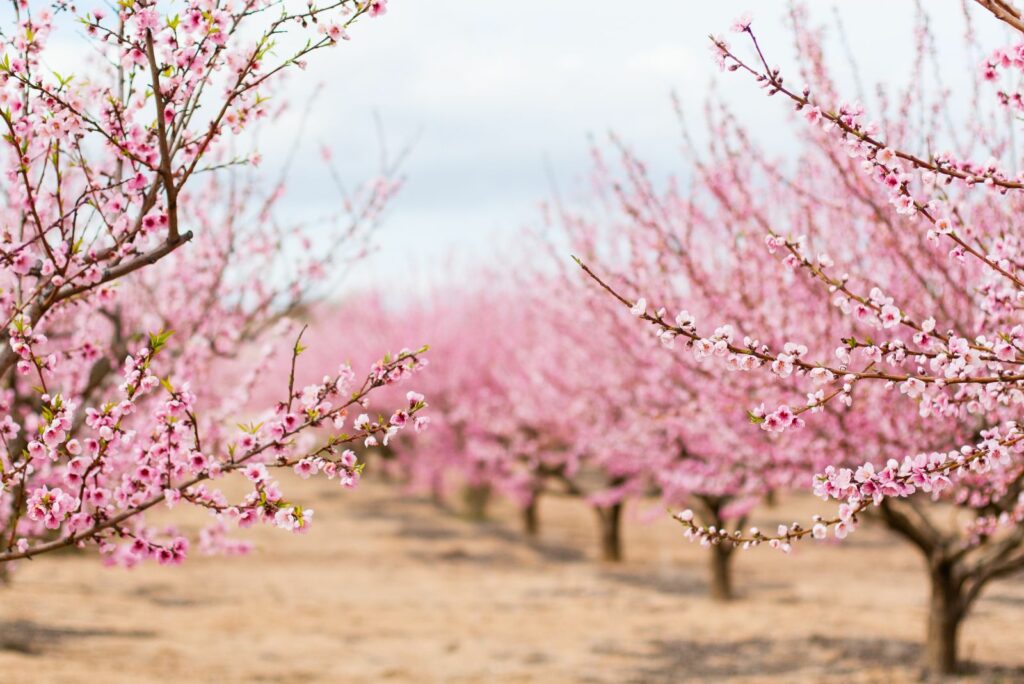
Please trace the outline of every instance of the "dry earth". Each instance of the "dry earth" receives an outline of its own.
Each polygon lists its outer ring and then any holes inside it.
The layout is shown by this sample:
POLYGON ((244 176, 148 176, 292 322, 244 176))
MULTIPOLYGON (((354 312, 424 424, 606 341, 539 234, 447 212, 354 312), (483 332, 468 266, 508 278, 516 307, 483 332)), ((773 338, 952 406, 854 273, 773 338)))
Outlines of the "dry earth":
MULTIPOLYGON (((682 540, 677 526, 662 516, 647 524, 638 520, 642 507, 633 510, 626 523, 626 563, 611 565, 595 562, 594 521, 578 501, 545 500, 540 540, 531 543, 518 532, 513 511, 499 504, 488 523, 473 523, 425 501, 402 496, 396 488, 369 482, 353 493, 313 481, 299 484, 317 511, 315 528, 303 537, 265 529, 253 533, 260 549, 250 559, 193 558, 181 569, 146 566, 130 571, 105 569, 91 556, 73 553, 20 565, 13 585, 0 591, 0 682, 273 682, 277 683, 340 682, 893 682, 916 681, 925 592, 921 564, 911 549, 877 529, 865 529, 839 547, 805 544, 790 558, 764 548, 736 558, 741 600, 722 606, 705 599, 703 550, 682 540)), ((1024 682, 1024 583, 1016 578, 991 587, 966 624, 962 647, 974 671, 964 682, 1024 682)), ((762 513, 760 525, 806 518, 817 502, 799 499, 762 513)))

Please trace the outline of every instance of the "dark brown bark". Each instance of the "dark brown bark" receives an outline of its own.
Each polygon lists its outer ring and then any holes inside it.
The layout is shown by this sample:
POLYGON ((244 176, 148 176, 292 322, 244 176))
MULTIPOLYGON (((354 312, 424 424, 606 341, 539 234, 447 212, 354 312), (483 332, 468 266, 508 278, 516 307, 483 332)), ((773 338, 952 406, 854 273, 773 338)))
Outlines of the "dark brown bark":
MULTIPOLYGON (((735 548, 729 543, 713 544, 709 549, 709 592, 712 598, 717 601, 728 601, 734 598, 731 561, 735 548)), ((713 526, 717 529, 725 529, 727 525, 722 513, 729 501, 728 497, 721 497, 697 495, 693 497, 693 502, 698 515, 703 523, 708 526, 713 526)), ((741 528, 746 524, 746 516, 742 516, 736 523, 734 527, 741 528)))
POLYGON ((608 507, 594 509, 598 518, 599 524, 601 556, 603 561, 612 562, 619 562, 623 558, 621 538, 621 522, 622 504, 618 503, 608 507))
POLYGON ((536 537, 539 533, 539 496, 533 496, 528 504, 522 510, 522 522, 524 534, 530 537, 536 537))
POLYGON ((731 562, 734 548, 721 544, 715 544, 710 547, 710 589, 711 597, 717 601, 728 601, 734 598, 732 587, 731 562))
POLYGON ((959 628, 964 615, 960 585, 956 578, 953 563, 941 560, 932 564, 930 570, 931 594, 929 604, 925 651, 925 665, 929 673, 941 675, 956 673, 958 667, 958 642, 959 628))
POLYGON ((913 544, 924 556, 930 580, 930 591, 923 663, 929 674, 943 676, 958 671, 958 643, 959 629, 977 592, 965 592, 965 583, 978 584, 980 577, 966 565, 965 555, 955 552, 954 537, 940 532, 928 519, 925 512, 909 503, 904 505, 885 502, 879 508, 882 519, 889 528, 913 544))

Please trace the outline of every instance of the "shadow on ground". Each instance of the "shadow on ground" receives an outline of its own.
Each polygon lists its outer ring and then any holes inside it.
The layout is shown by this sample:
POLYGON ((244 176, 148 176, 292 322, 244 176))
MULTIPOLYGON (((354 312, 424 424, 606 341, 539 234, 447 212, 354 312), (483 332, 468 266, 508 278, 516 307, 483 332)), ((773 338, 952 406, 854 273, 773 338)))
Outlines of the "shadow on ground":
MULTIPOLYGON (((529 549, 543 561, 558 563, 571 563, 587 561, 587 555, 578 549, 533 538, 493 520, 470 520, 453 508, 433 502, 428 499, 408 496, 398 497, 382 506, 377 502, 368 505, 357 502, 352 506, 360 517, 397 522, 400 527, 395 536, 403 538, 440 541, 465 539, 470 536, 478 536, 529 549), (438 518, 423 515, 423 509, 428 507, 434 511, 440 511, 445 514, 444 523, 438 524, 438 518), (460 526, 453 529, 447 525, 449 521, 460 526)), ((499 557, 492 560, 504 562, 510 560, 503 553, 499 557)), ((486 559, 474 558, 478 562, 486 562, 486 559)), ((461 560, 457 557, 447 560, 461 560)))
POLYGON ((87 628, 55 627, 46 626, 27 620, 13 620, 0 623, 0 651, 9 651, 29 655, 40 655, 53 650, 68 640, 72 639, 114 637, 121 638, 146 638, 154 636, 156 632, 145 630, 126 630, 87 628))
POLYGON ((920 655, 920 645, 912 642, 888 639, 842 639, 815 635, 805 639, 776 640, 766 639, 751 639, 729 642, 703 642, 691 640, 656 640, 649 643, 650 651, 642 653, 624 653, 644 663, 633 671, 626 681, 648 683, 727 680, 732 677, 796 674, 816 676, 815 681, 840 682, 869 662, 877 666, 905 667, 909 663, 916 663, 920 655))
MULTIPOLYGON (((621 655, 634 658, 640 663, 624 681, 645 684, 728 681, 732 678, 755 676, 789 676, 795 681, 846 682, 869 663, 875 670, 895 672, 928 681, 919 667, 922 651, 920 643, 893 639, 848 639, 813 635, 805 639, 772 640, 768 639, 751 639, 729 642, 703 642, 691 640, 656 640, 649 642, 650 650, 642 653, 622 651, 621 655)), ((961 673, 974 681, 996 684, 1024 681, 1024 669, 966 662, 961 673)))

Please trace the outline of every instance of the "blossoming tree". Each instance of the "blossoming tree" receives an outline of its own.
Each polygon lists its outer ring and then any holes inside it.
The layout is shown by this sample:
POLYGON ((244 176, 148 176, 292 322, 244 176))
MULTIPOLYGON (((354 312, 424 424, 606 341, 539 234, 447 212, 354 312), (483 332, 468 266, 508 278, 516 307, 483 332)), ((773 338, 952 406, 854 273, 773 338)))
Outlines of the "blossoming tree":
MULTIPOLYGON (((810 485, 814 470, 812 442, 821 438, 810 431, 783 435, 774 431, 750 430, 744 415, 750 397, 763 389, 764 383, 757 375, 741 375, 742 382, 721 386, 712 372, 699 365, 677 363, 664 349, 676 346, 673 334, 635 335, 620 317, 609 321, 607 306, 597 292, 584 292, 574 299, 578 308, 589 311, 584 329, 620 341, 613 360, 618 375, 627 375, 628 400, 616 399, 634 430, 629 440, 647 453, 643 471, 668 506, 692 505, 701 524, 716 530, 743 524, 751 510, 771 492, 810 485)), ((617 283, 668 299, 686 296, 689 309, 678 317, 685 321, 711 313, 739 312, 752 313, 751 302, 758 300, 768 274, 762 262, 747 258, 753 247, 742 237, 751 225, 741 214, 722 218, 673 185, 664 192, 657 191, 643 164, 619 142, 615 141, 622 160, 615 173, 599 151, 595 151, 594 194, 586 210, 559 210, 559 224, 581 259, 615 269, 617 283), (695 247, 723 234, 737 247, 736 258, 705 259, 695 247)), ((708 547, 711 595, 723 601, 733 597, 731 563, 734 547, 709 537, 702 542, 708 547)), ((753 312, 763 316, 772 315, 788 321, 805 319, 806 311, 794 308, 753 312)), ((709 191, 722 176, 724 166, 705 178, 709 191)), ((646 310, 646 300, 631 308, 637 315, 646 310)), ((725 325, 718 334, 731 337, 735 332, 725 325)), ((721 199, 723 207, 737 207, 732 200, 721 199)), ((634 449, 633 462, 641 462, 634 449)))
MULTIPOLYGON (((969 129, 952 127, 944 88, 929 96, 915 85, 899 98, 882 98, 880 121, 869 121, 864 105, 842 102, 828 76, 818 36, 798 10, 794 15, 803 87, 794 86, 779 68, 771 66, 746 18, 733 27, 750 45, 745 53, 714 37, 712 50, 724 70, 749 75, 767 94, 792 104, 805 127, 796 165, 788 167, 763 155, 731 114, 722 110, 708 161, 695 160, 696 190, 677 221, 654 224, 638 213, 636 232, 648 232, 644 261, 659 264, 690 248, 738 291, 741 307, 705 309, 699 317, 670 314, 661 305, 695 309, 704 296, 696 288, 709 277, 663 268, 662 285, 630 281, 627 274, 602 275, 581 261, 585 272, 677 349, 690 349, 720 386, 735 386, 751 374, 771 382, 787 400, 749 408, 750 429, 790 435, 811 432, 821 439, 812 446, 825 461, 814 481, 814 492, 839 504, 837 514, 767 532, 720 529, 700 522, 687 510, 678 515, 689 536, 707 543, 747 547, 766 543, 785 550, 802 538, 846 537, 865 515, 876 515, 923 553, 932 583, 925 664, 934 671, 949 672, 957 667, 956 643, 960 624, 987 582, 1024 568, 1024 528, 1021 524, 1022 441, 1019 420, 1024 330, 1017 313, 1022 294, 1019 233, 1014 222, 1023 178, 998 161, 1013 148, 1012 132, 975 101, 969 129), (704 223, 702 241, 682 241, 704 223), (987 162, 970 161, 978 153, 992 156, 987 162), (741 300, 752 278, 759 285, 741 300), (958 149, 957 153, 935 151, 940 145, 958 149), (928 115, 912 117, 915 105, 928 115), (792 398, 799 387, 807 399, 792 398), (915 149, 923 138, 927 151, 915 149)), ((1021 70, 1020 46, 995 51, 981 67, 981 79, 998 83, 1002 73, 1021 70)), ((978 5, 1019 32, 1024 27, 1020 13, 1008 3, 979 0, 978 5)), ((921 23, 915 75, 938 58, 921 23)), ((993 98, 1012 111, 1019 108, 1020 96, 1007 84, 993 98)))
MULTIPOLYGON (((120 3, 112 15, 102 8, 77 11, 57 2, 52 12, 15 1, 13 20, 3 30, 0 63, 0 119, 4 128, 0 305, 3 317, 0 479, 0 564, 74 546, 94 546, 108 561, 131 564, 147 559, 176 564, 186 556, 191 541, 171 528, 147 525, 145 513, 157 505, 201 507, 213 517, 199 541, 206 551, 235 551, 243 548, 225 537, 226 528, 265 521, 295 532, 307 529, 313 512, 287 497, 271 473, 285 467, 354 484, 361 468, 348 444, 394 434, 425 406, 422 396, 411 392, 387 419, 372 419, 361 411, 372 391, 405 378, 419 366, 419 351, 384 356, 360 378, 348 366, 333 364, 318 381, 301 388, 293 382, 302 344, 289 334, 291 373, 276 402, 257 414, 245 402, 265 361, 261 348, 287 334, 283 317, 300 305, 329 262, 316 258, 286 269, 278 253, 301 235, 277 222, 273 208, 281 189, 239 179, 239 167, 255 159, 232 156, 232 141, 271 112, 268 97, 282 73, 343 38, 353 23, 385 12, 385 0, 332 2, 319 7, 303 3, 221 0, 161 3, 137 0, 120 3), (61 75, 42 67, 53 44, 74 20, 103 59, 82 73, 61 75), (249 480, 250 493, 234 503, 215 484, 233 473, 249 480), (281 44, 302 37, 294 51, 281 44)), ((342 240, 373 221, 396 186, 376 182, 348 206, 339 228, 323 237, 342 240)))

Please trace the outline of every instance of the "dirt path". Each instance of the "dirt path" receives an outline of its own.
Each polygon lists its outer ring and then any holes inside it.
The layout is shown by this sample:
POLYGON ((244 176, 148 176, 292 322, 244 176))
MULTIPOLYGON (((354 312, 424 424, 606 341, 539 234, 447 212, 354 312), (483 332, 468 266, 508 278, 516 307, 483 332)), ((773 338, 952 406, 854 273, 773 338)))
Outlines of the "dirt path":
MULTIPOLYGON (((627 516, 626 562, 616 567, 596 562, 592 514, 575 501, 553 500, 543 502, 541 542, 529 543, 516 531, 513 511, 499 506, 491 523, 475 524, 381 485, 367 484, 352 494, 312 481, 303 484, 316 511, 316 525, 307 536, 295 537, 267 529, 254 533, 260 549, 250 559, 194 558, 179 570, 148 566, 130 571, 104 569, 95 559, 71 554, 22 566, 12 587, 0 590, 0 682, 273 682, 277 683, 340 682, 916 682, 918 638, 923 631, 924 576, 914 552, 877 530, 864 529, 847 545, 835 548, 804 544, 793 558, 760 549, 737 557, 737 584, 743 599, 723 607, 704 598, 704 555, 699 547, 684 542, 670 519, 645 525, 627 516)), ((1024 584, 1018 579, 992 586, 964 629, 964 655, 980 664, 970 682, 1024 682, 1024 584)), ((788 502, 762 516, 761 525, 806 518, 816 502, 788 502)))

